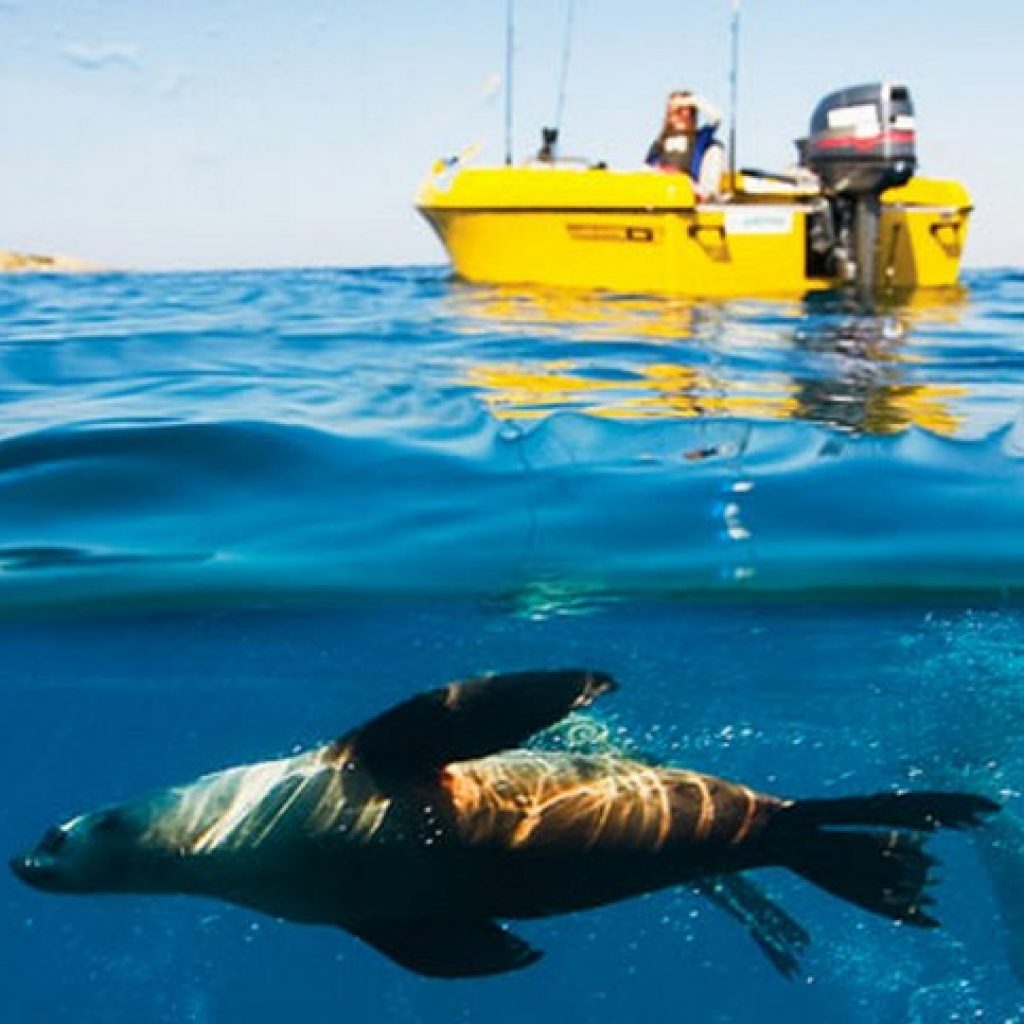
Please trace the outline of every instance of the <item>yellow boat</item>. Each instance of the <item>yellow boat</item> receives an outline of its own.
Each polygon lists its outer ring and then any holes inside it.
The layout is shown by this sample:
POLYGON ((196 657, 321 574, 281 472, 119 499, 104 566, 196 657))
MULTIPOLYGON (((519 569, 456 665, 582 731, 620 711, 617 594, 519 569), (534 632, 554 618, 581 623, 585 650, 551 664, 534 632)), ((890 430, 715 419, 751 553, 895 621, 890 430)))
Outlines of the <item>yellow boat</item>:
POLYGON ((794 176, 754 171, 726 172, 717 201, 699 202, 688 175, 534 161, 523 166, 471 167, 451 160, 437 164, 419 190, 416 206, 438 234, 458 276, 470 282, 537 285, 700 297, 791 296, 853 284, 861 295, 900 296, 916 290, 951 288, 957 281, 971 207, 970 195, 960 182, 914 176, 913 123, 907 87, 888 83, 841 90, 822 101, 812 118, 811 136, 802 142, 806 161, 794 176))

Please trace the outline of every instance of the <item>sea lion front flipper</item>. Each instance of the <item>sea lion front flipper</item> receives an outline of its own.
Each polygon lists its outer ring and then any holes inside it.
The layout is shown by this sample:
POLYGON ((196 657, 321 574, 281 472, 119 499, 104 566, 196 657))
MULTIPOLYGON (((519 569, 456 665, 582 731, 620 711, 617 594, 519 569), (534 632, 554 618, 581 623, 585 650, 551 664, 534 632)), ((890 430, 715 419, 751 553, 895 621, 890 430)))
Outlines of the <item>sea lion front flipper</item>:
POLYGON ((355 758, 374 775, 380 785, 428 779, 448 763, 479 758, 521 745, 533 734, 555 723, 572 711, 588 705, 596 698, 617 687, 610 675, 594 671, 567 669, 516 673, 474 678, 418 695, 382 713, 338 743, 350 746, 355 758))
POLYGON ((374 928, 360 927, 354 934, 400 965, 421 975, 440 978, 475 977, 502 973, 525 968, 538 960, 543 954, 492 920, 437 920, 392 921, 374 928))

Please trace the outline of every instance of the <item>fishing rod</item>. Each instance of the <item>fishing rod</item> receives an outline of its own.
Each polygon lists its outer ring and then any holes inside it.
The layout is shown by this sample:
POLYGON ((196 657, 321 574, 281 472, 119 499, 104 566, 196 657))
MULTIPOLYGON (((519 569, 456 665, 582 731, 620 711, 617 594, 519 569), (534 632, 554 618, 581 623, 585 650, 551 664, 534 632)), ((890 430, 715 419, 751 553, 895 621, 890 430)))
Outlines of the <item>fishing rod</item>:
POLYGON ((505 166, 511 166, 513 161, 512 143, 513 129, 513 62, 514 40, 514 0, 507 0, 506 7, 506 43, 505 66, 505 166))
POLYGON ((730 115, 729 138, 729 168, 730 182, 735 182, 736 164, 736 150, 738 95, 739 39, 740 25, 740 0, 732 0, 732 14, 730 30, 731 43, 730 48, 730 115))
POLYGON ((563 120, 567 89, 567 83, 571 52, 572 39, 574 24, 574 0, 568 0, 567 4, 565 29, 564 34, 561 66, 554 124, 555 130, 560 133, 563 120))
POLYGON ((556 100, 554 121, 552 126, 541 128, 542 143, 536 158, 542 162, 551 163, 557 159, 558 145, 564 114, 574 21, 574 0, 568 0, 566 7, 566 21, 563 41, 562 56, 556 100))

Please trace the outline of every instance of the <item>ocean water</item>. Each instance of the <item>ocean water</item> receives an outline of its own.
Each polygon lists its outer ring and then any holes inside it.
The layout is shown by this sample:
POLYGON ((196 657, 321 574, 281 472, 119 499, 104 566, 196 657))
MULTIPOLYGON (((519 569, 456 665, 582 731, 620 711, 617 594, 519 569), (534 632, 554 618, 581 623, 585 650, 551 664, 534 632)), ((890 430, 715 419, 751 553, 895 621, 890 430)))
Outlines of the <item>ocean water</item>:
POLYGON ((704 303, 489 289, 459 284, 439 268, 18 278, 0 280, 0 738, 0 846, 10 857, 70 815, 227 767, 325 743, 410 693, 481 672, 584 664, 612 672, 622 686, 575 724, 597 741, 790 796, 835 796, 904 787, 972 789, 1005 805, 986 830, 935 835, 937 931, 905 928, 871 916, 778 869, 755 878, 812 936, 795 979, 782 978, 739 924, 698 893, 674 890, 571 916, 511 925, 546 956, 528 970, 486 980, 438 981, 413 976, 337 929, 289 924, 222 903, 186 897, 56 897, 0 875, 0 1019, 12 1022, 247 1022, 324 1017, 377 1022, 642 1021, 1023 1022, 1024 1008, 1024 272, 968 273, 963 291, 859 316, 830 301, 704 303))

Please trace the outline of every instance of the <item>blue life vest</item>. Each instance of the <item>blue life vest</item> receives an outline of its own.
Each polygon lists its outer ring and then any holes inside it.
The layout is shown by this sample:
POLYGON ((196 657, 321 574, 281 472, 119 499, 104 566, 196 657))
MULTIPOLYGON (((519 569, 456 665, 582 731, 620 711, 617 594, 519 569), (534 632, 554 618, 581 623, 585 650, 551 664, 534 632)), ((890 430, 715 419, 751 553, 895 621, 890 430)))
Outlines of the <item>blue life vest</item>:
POLYGON ((693 181, 698 183, 700 176, 701 164, 706 153, 715 140, 716 126, 703 126, 695 132, 694 143, 689 172, 693 181))

